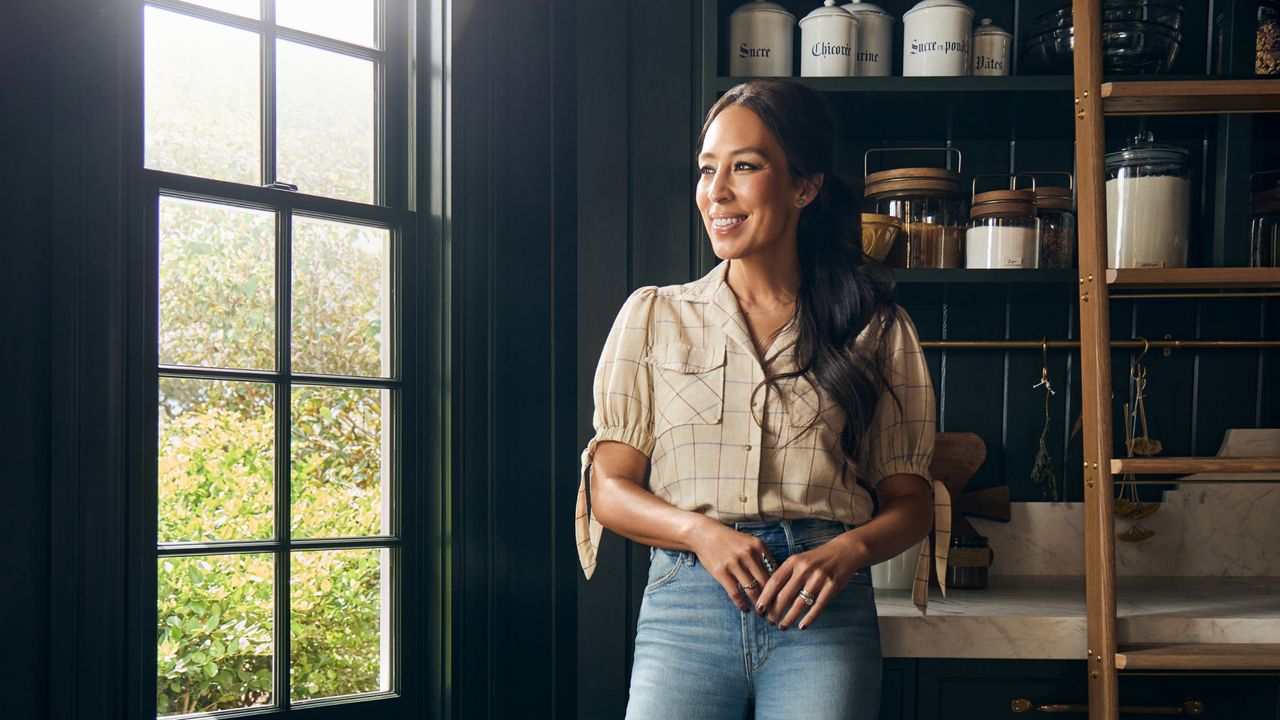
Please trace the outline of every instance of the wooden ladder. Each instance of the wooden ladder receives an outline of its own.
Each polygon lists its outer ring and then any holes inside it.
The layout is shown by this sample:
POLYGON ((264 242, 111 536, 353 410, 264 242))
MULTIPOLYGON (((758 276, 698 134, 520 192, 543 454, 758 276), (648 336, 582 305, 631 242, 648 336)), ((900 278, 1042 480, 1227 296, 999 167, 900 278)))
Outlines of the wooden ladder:
POLYGON ((1280 670, 1280 645, 1248 644, 1154 644, 1126 647, 1117 646, 1113 509, 1113 474, 1184 474, 1198 472, 1280 472, 1280 458, 1116 458, 1113 452, 1109 308, 1109 292, 1118 288, 1178 289, 1183 288, 1280 288, 1280 268, 1107 269, 1106 212, 1103 164, 1105 116, 1112 115, 1171 115, 1280 112, 1280 82, 1271 80, 1238 80, 1102 82, 1101 0, 1072 0, 1075 29, 1074 78, 1079 224, 1079 299, 1084 430, 1085 530, 1089 712, 1090 720, 1118 720, 1118 670, 1280 670))

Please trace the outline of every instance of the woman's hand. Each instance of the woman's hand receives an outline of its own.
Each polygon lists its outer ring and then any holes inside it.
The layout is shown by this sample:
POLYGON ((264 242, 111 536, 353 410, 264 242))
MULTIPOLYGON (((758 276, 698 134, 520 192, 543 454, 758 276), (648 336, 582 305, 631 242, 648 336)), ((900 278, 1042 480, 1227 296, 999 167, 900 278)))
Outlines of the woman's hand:
POLYGON ((717 580, 733 603, 743 612, 751 612, 761 592, 768 582, 770 577, 765 565, 766 558, 770 567, 777 568, 775 559, 759 537, 741 532, 708 518, 708 522, 697 533, 697 540, 692 549, 705 569, 717 580))
POLYGON ((858 569, 864 565, 847 541, 849 532, 814 549, 789 556, 766 583, 757 601, 757 612, 764 614, 783 631, 799 621, 800 630, 811 626, 834 596, 846 587, 858 569), (803 590, 809 595, 810 605, 801 594, 803 590))

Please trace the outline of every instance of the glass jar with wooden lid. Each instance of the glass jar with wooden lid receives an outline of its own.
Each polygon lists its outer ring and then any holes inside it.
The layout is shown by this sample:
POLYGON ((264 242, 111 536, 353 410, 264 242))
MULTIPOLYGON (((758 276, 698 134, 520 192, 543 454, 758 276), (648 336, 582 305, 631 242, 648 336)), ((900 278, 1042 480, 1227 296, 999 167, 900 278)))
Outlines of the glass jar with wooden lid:
POLYGON ((961 248, 966 223, 965 198, 960 173, 962 158, 960 151, 954 148, 886 148, 869 150, 864 157, 865 197, 876 213, 893 216, 902 221, 904 229, 884 262, 891 267, 910 268, 958 268, 963 266, 961 248), (866 173, 867 164, 872 153, 933 151, 956 155, 956 169, 932 167, 906 167, 866 173))
POLYGON ((1037 204, 1037 213, 1040 223, 1038 268, 1070 268, 1075 266, 1077 222, 1074 210, 1074 200, 1073 179, 1070 173, 1058 173, 1044 173, 1065 176, 1068 181, 1067 186, 1052 185, 1048 186, 1040 185, 1036 186, 1037 204))
POLYGON ((966 268, 991 269, 1037 268, 1039 237, 1039 225, 1037 217, 1037 197, 1033 179, 1033 189, 1002 189, 973 194, 969 226, 966 232, 966 268))

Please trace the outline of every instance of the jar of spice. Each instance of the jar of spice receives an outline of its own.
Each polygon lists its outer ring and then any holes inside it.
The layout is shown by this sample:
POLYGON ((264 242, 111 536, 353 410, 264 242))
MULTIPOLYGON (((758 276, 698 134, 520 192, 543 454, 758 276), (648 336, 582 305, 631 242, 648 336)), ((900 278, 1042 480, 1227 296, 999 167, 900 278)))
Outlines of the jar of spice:
POLYGON ((952 535, 947 570, 947 583, 949 588, 958 589, 982 589, 987 587, 989 570, 992 557, 986 536, 964 536, 952 535))
POLYGON ((1254 177, 1270 176, 1269 187, 1251 194, 1250 210, 1251 214, 1249 260, 1249 267, 1280 267, 1280 170, 1262 173, 1254 177))
MULTIPOLYGON (((1037 210, 1040 232, 1039 241, 1038 268, 1073 268, 1076 246, 1077 222, 1073 209, 1073 188, 1058 186, 1036 186, 1037 210)), ((1070 174, 1062 173, 1070 179, 1070 174)))
POLYGON ((1259 0, 1257 16, 1255 74, 1263 77, 1280 76, 1280 0, 1259 0))
POLYGON ((1179 147, 1155 144, 1151 132, 1135 136, 1123 150, 1105 155, 1108 249, 1108 268, 1180 268, 1186 266, 1189 229, 1191 187, 1187 149, 1179 147))
POLYGON ((1025 190, 1012 189, 976 193, 972 198, 971 219, 966 234, 966 268, 987 269, 1036 268, 1039 237, 1035 189, 1025 190))
POLYGON ((891 267, 914 268, 962 268, 962 244, 967 218, 960 172, 962 156, 956 148, 889 148, 868 150, 864 158, 864 171, 872 153, 898 151, 936 151, 956 154, 956 170, 931 167, 898 168, 865 174, 865 198, 874 208, 874 212, 895 217, 903 222, 903 230, 884 262, 891 267))

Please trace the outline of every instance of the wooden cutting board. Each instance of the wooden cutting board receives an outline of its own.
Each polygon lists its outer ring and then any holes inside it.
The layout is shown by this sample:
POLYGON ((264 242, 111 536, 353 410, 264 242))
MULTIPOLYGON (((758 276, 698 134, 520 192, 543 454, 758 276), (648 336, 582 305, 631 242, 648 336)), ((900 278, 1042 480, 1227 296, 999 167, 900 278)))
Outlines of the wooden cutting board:
POLYGON ((968 432, 955 433, 947 432, 936 434, 935 448, 930 470, 934 478, 944 483, 951 493, 953 506, 952 533, 961 536, 978 534, 965 517, 966 515, 1006 522, 1010 521, 1010 502, 1008 486, 1003 486, 965 493, 964 488, 984 462, 987 455, 985 443, 976 433, 968 432))

